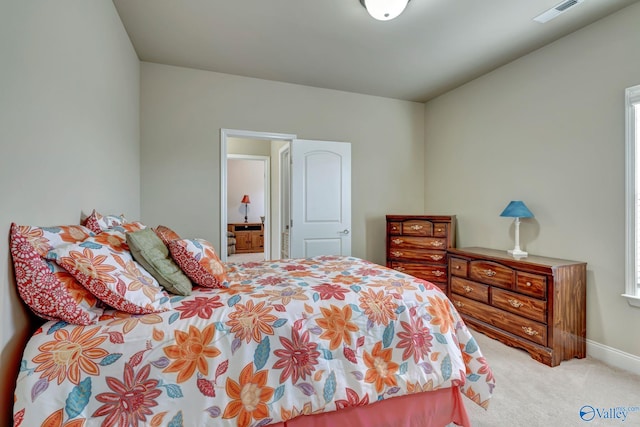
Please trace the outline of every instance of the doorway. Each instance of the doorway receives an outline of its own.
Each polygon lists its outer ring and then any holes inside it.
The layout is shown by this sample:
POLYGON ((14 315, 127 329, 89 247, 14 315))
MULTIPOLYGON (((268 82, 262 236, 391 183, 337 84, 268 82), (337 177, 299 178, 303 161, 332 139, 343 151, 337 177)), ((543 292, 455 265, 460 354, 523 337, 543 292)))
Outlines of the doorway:
MULTIPOLYGON (((295 135, 221 129, 221 201, 221 248, 227 248, 228 213, 227 209, 228 179, 228 169, 227 162, 230 144, 235 138, 244 140, 255 149, 264 150, 271 163, 271 184, 268 191, 270 208, 264 214, 264 259, 299 258, 321 255, 351 256, 351 144, 346 142, 297 139, 295 135), (290 191, 282 191, 282 184, 290 191), (290 163, 280 165, 280 160, 290 163)), ((227 261, 226 251, 221 251, 221 261, 227 261)))
MULTIPOLYGON (((223 262, 228 260, 227 254, 228 242, 227 232, 231 218, 228 211, 229 201, 229 174, 227 161, 229 157, 234 158, 245 156, 261 157, 269 165, 264 168, 269 170, 266 174, 264 194, 264 216, 263 234, 264 259, 280 258, 281 244, 279 237, 281 233, 281 223, 280 214, 281 210, 279 170, 279 157, 278 152, 280 148, 288 144, 295 139, 297 135, 226 129, 221 129, 220 142, 221 151, 220 155, 221 187, 220 192, 221 196, 220 205, 221 230, 220 257, 223 262), (234 145, 234 140, 243 140, 244 148, 232 150, 241 152, 230 153, 229 147, 234 145)), ((253 208, 252 201, 249 209, 253 208)), ((244 220, 244 213, 241 218, 244 220)))

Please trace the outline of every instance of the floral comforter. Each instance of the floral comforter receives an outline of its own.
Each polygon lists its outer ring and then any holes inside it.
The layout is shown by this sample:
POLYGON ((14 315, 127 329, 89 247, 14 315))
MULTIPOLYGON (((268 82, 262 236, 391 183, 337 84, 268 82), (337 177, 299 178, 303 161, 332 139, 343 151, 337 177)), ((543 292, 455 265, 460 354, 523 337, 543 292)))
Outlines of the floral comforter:
POLYGON ((145 315, 132 315, 108 309, 98 323, 88 327, 48 321, 35 333, 25 350, 15 392, 14 419, 18 426, 140 425, 161 426, 262 426, 293 418, 299 415, 338 410, 350 406, 365 405, 397 396, 459 385, 466 397, 487 408, 494 384, 492 373, 475 341, 447 297, 433 284, 354 257, 318 257, 307 259, 271 261, 229 265, 229 287, 224 289, 196 288, 190 297, 172 297, 172 311, 145 315))

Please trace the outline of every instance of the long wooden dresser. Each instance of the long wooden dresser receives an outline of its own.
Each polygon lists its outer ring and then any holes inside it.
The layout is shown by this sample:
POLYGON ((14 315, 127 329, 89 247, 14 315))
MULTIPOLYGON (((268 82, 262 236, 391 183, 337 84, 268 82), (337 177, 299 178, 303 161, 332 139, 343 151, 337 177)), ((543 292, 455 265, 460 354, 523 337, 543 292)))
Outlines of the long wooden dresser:
POLYGON ((447 293, 448 275, 447 250, 455 245, 455 216, 429 215, 387 215, 386 263, 388 267, 434 283, 447 293))
POLYGON ((515 259, 505 251, 474 247, 449 250, 449 275, 450 297, 467 324, 481 332, 508 345, 524 349, 535 359, 550 366, 556 366, 563 360, 586 357, 586 263, 531 255, 521 259, 515 259))

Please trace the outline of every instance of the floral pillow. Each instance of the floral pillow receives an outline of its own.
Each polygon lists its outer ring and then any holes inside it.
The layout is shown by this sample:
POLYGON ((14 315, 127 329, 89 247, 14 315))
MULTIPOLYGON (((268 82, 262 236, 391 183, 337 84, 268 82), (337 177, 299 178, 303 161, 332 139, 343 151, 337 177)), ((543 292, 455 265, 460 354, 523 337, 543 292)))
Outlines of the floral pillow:
POLYGON ((84 225, 88 228, 95 233, 99 233, 104 230, 112 228, 117 226, 122 225, 127 222, 124 215, 103 215, 99 213, 94 209, 91 214, 85 220, 84 225))
POLYGON ((113 228, 115 229, 124 231, 125 233, 138 231, 147 228, 145 227, 147 226, 140 222, 134 221, 130 222, 127 222, 119 226, 113 228))
POLYGON ((216 287, 219 288, 225 287, 227 279, 224 265, 218 257, 212 244, 202 239, 178 239, 169 242, 169 249, 172 257, 188 277, 195 283, 201 286, 212 288, 216 287))
MULTIPOLYGON (((13 262, 16 282, 19 294, 23 300, 32 310, 38 316, 48 320, 62 320, 72 324, 87 325, 95 323, 104 311, 102 303, 79 283, 67 272, 55 264, 42 258, 39 251, 51 244, 55 239, 48 240, 45 236, 47 230, 54 228, 19 226, 13 222, 10 233, 10 250, 13 262)), ((62 230, 67 226, 55 228, 62 230)), ((74 226, 71 230, 78 230, 74 226)), ((62 240, 70 237, 61 237, 62 240)))
POLYGON ((118 310, 134 314, 144 314, 165 311, 170 309, 169 297, 160 287, 157 281, 133 259, 129 251, 124 249, 123 243, 113 243, 103 237, 113 232, 114 241, 119 241, 118 231, 108 231, 97 236, 91 237, 80 243, 72 244, 56 248, 48 253, 47 258, 51 259, 77 279, 85 288, 105 303, 118 310))
POLYGON ((171 241, 180 239, 180 236, 174 231, 168 227, 160 225, 153 230, 163 242, 167 247, 171 241))
POLYGON ((37 252, 40 256, 45 256, 50 250, 62 245, 70 243, 74 243, 82 241, 95 234, 90 229, 81 225, 72 225, 45 227, 33 226, 23 226, 15 225, 17 228, 17 232, 25 237, 37 252))

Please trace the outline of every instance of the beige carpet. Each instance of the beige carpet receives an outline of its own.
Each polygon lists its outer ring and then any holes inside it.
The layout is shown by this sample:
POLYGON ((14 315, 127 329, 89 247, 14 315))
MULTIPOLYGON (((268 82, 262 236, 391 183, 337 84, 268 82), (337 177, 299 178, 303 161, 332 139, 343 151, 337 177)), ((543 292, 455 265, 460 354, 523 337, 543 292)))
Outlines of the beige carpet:
POLYGON ((265 259, 263 251, 259 253, 252 253, 234 254, 227 256, 227 262, 234 263, 254 262, 261 261, 265 259))
POLYGON ((496 387, 488 410, 486 411, 465 398, 465 404, 473 426, 482 427, 507 426, 511 427, 556 426, 640 426, 640 376, 604 364, 591 358, 577 359, 562 362, 559 366, 551 368, 530 358, 527 352, 509 347, 478 332, 472 331, 480 347, 492 368, 496 381, 496 387), (632 408, 623 422, 621 411, 615 408, 632 408), (622 418, 610 418, 617 414, 622 418), (581 408, 585 415, 581 418, 581 408))

